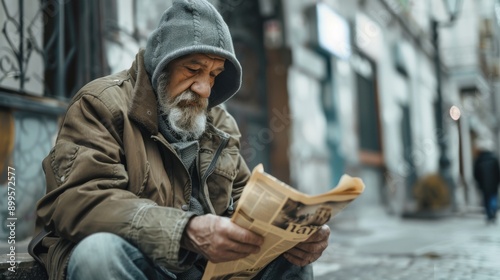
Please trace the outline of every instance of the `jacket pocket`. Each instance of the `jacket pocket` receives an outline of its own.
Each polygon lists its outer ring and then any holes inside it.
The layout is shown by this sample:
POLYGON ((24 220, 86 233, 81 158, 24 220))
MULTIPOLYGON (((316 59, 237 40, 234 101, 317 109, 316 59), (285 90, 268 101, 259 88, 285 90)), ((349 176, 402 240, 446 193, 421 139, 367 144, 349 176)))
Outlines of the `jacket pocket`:
POLYGON ((239 150, 236 148, 229 148, 231 149, 226 149, 222 151, 216 163, 213 175, 219 176, 224 178, 231 183, 233 182, 237 174, 238 170, 238 166, 237 166, 239 154, 239 150))
POLYGON ((67 142, 60 142, 55 145, 50 152, 49 159, 50 157, 50 164, 57 186, 59 186, 64 183, 67 179, 71 171, 80 149, 80 146, 73 143, 67 142))
POLYGON ((238 149, 234 148, 235 149, 227 149, 222 152, 217 160, 215 168, 212 174, 207 179, 207 183, 211 202, 217 214, 221 214, 225 212, 229 204, 232 192, 233 183, 236 177, 238 170, 237 161, 238 163, 238 149))

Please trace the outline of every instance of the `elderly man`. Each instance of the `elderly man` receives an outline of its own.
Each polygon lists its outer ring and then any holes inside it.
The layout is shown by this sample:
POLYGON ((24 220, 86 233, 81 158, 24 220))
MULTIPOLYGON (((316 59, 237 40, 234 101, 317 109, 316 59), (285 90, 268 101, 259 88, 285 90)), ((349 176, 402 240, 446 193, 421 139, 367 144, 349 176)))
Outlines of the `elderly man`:
MULTIPOLYGON (((30 244, 30 253, 45 266, 51 279, 200 279, 207 261, 220 262, 238 259, 259 251, 264 238, 232 223, 229 218, 250 175, 248 168, 239 152, 239 131, 233 118, 219 105, 231 97, 239 89, 241 81, 241 67, 235 56, 228 27, 214 7, 204 0, 178 0, 163 14, 157 29, 149 36, 145 50, 141 50, 129 70, 95 80, 83 87, 73 99, 63 120, 56 144, 43 162, 47 184, 47 193, 39 202, 37 208, 37 234, 30 244)), ((272 262, 257 277, 261 279, 279 279, 284 275, 305 279, 312 278, 310 263, 316 260, 327 246, 329 229, 325 226, 305 242, 299 244, 272 262)))

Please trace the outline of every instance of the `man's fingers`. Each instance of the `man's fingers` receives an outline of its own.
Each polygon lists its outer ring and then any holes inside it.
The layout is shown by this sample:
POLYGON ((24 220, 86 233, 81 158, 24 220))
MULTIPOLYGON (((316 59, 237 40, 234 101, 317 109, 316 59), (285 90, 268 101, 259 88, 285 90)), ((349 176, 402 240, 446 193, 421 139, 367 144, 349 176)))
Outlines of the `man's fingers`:
POLYGON ((240 259, 249 255, 260 251, 260 247, 264 241, 263 237, 239 226, 231 222, 228 218, 207 214, 208 215, 198 216, 191 219, 186 226, 186 238, 183 244, 189 249, 203 255, 209 260, 213 262, 221 262, 240 259))
POLYGON ((322 254, 328 245, 328 241, 330 233, 330 229, 327 225, 323 225, 319 230, 305 241, 296 245, 296 246, 287 251, 283 256, 291 263, 300 266, 304 266, 309 264, 317 260, 322 254))
POLYGON ((317 242, 326 240, 327 241, 330 235, 330 229, 328 225, 323 225, 320 229, 308 238, 305 242, 305 243, 310 242, 317 242))
POLYGON ((305 251, 294 247, 286 252, 284 255, 285 258, 294 264, 301 266, 303 266, 311 263, 318 259, 322 254, 322 251, 317 252, 305 251))
POLYGON ((218 248, 223 248, 224 250, 234 252, 246 254, 258 253, 260 250, 260 246, 247 243, 243 243, 221 236, 216 236, 218 237, 214 238, 213 245, 218 248))
POLYGON ((319 241, 321 242, 317 242, 311 243, 313 242, 305 243, 300 243, 296 245, 293 249, 299 249, 302 251, 312 253, 319 253, 323 251, 327 248, 328 244, 328 242, 326 241, 319 241))
POLYGON ((261 246, 264 241, 263 237, 253 232, 239 226, 233 223, 227 218, 221 218, 225 220, 220 224, 226 234, 227 238, 233 241, 238 243, 247 244, 255 246, 261 246))
POLYGON ((291 263, 298 266, 305 266, 315 261, 318 258, 316 258, 312 256, 306 258, 302 258, 298 257, 297 256, 287 252, 283 255, 285 259, 286 259, 291 263))

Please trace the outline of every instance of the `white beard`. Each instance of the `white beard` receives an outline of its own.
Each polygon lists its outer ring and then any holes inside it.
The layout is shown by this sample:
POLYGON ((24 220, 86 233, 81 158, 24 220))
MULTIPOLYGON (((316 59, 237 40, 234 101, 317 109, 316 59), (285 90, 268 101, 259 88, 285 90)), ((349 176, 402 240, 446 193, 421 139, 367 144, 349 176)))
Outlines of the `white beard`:
POLYGON ((199 139, 205 130, 206 126, 207 116, 208 99, 201 98, 195 93, 189 90, 188 89, 173 99, 169 98, 169 94, 163 91, 158 92, 159 110, 161 115, 167 116, 167 119, 172 130, 179 136, 180 136, 182 141, 186 141, 195 139, 199 139))

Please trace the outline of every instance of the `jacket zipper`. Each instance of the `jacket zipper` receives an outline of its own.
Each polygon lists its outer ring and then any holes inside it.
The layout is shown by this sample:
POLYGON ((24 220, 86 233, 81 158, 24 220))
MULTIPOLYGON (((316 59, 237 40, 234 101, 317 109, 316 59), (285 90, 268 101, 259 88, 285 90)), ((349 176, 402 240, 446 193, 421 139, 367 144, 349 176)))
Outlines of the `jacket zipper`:
MULTIPOLYGON (((213 173, 217 160, 220 155, 222 151, 226 146, 230 138, 222 136, 222 140, 220 145, 219 145, 209 166, 203 175, 200 182, 200 192, 199 194, 201 198, 199 202, 205 206, 205 208, 209 209, 211 213, 215 214, 215 210, 209 198, 206 194, 205 190, 205 186, 207 178, 213 173)), ((182 162, 175 151, 172 150, 169 145, 167 145, 160 137, 153 135, 151 137, 152 139, 161 143, 176 156, 179 161, 182 162)), ((192 185, 191 179, 189 173, 186 169, 182 163, 183 167, 187 173, 191 184, 192 185)), ((191 193, 189 193, 189 201, 191 198, 191 193)))
POLYGON ((206 189, 205 187, 207 178, 212 174, 215 168, 216 163, 222 151, 226 146, 229 140, 229 138, 225 137, 223 137, 221 143, 217 149, 211 162, 205 173, 203 174, 200 187, 204 190, 200 192, 200 197, 201 195, 203 199, 201 199, 200 203, 206 203, 208 207, 213 214, 215 214, 215 210, 211 202, 209 197, 206 196, 206 189))

